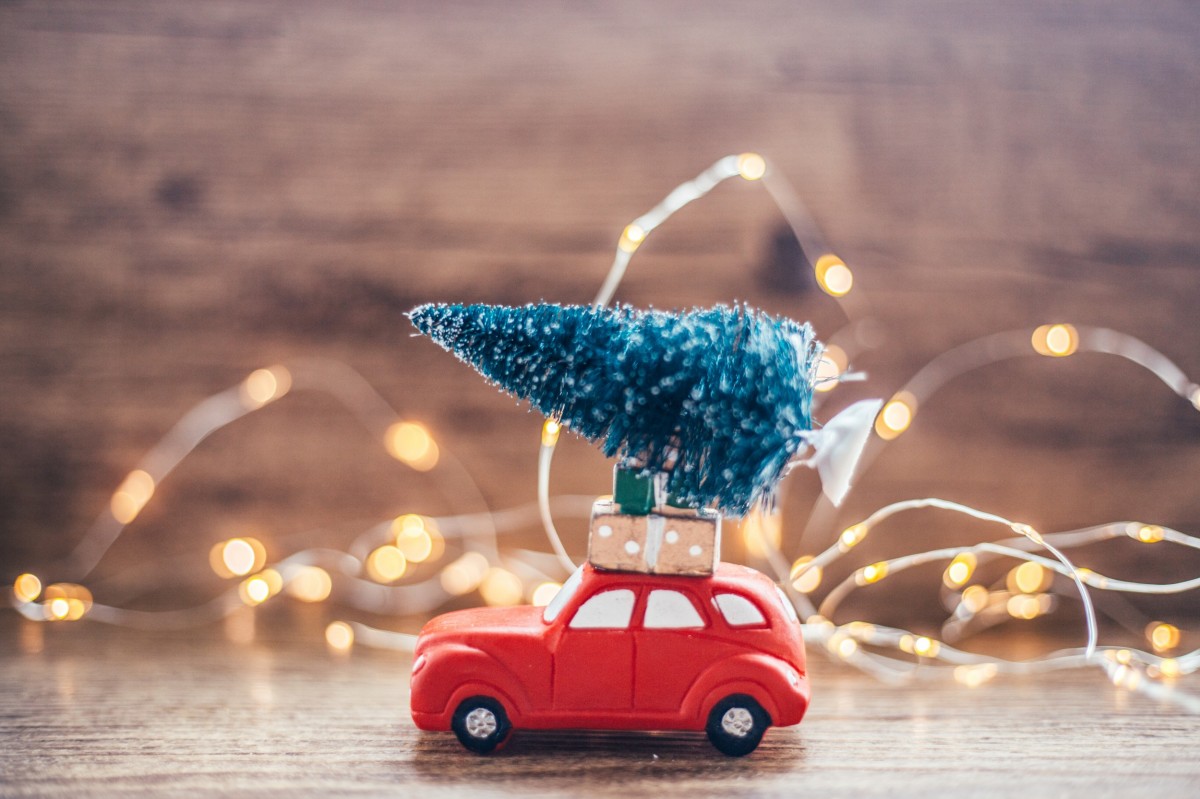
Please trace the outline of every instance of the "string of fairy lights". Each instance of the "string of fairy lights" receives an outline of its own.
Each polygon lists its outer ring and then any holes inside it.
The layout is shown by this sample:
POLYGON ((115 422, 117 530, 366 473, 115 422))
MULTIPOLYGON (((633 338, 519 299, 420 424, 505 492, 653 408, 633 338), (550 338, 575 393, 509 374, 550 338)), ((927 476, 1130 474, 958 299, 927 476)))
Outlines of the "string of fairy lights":
MULTIPOLYGON (((352 612, 395 615, 428 615, 452 600, 476 593, 486 605, 547 604, 561 587, 562 574, 575 566, 556 528, 554 517, 588 518, 593 497, 550 495, 551 466, 561 427, 548 419, 540 432, 537 503, 493 512, 464 467, 421 421, 402 417, 354 369, 333 360, 306 359, 256 370, 236 385, 199 402, 157 443, 116 488, 108 505, 67 556, 38 570, 56 581, 25 571, 13 582, 12 605, 19 614, 36 623, 65 623, 87 619, 113 625, 153 629, 185 628, 240 616, 282 595, 303 603, 332 602, 352 612), (98 603, 85 583, 107 551, 146 506, 177 465, 215 431, 274 404, 296 390, 327 392, 358 418, 395 460, 416 472, 429 475, 445 497, 478 505, 473 512, 447 516, 405 514, 365 526, 345 549, 306 547, 273 559, 264 542, 246 535, 219 542, 208 553, 209 569, 230 583, 226 590, 199 606, 173 610, 143 611, 98 603), (540 522, 548 535, 551 553, 501 547, 502 537, 540 522)), ((1137 582, 1100 574, 1065 554, 1089 546, 1127 539, 1146 546, 1170 545, 1200 550, 1200 539, 1171 528, 1126 520, 1070 531, 1048 532, 955 502, 929 498, 891 503, 843 530, 823 551, 790 559, 782 553, 782 512, 749 514, 739 527, 747 555, 769 565, 803 617, 805 637, 819 651, 888 683, 949 679, 974 688, 1001 674, 1025 674, 1068 668, 1099 668, 1117 686, 1200 714, 1200 698, 1179 688, 1179 679, 1200 669, 1200 648, 1182 652, 1184 632, 1169 622, 1149 621, 1139 629, 1148 649, 1102 644, 1098 612, 1129 628, 1129 617, 1099 599, 1126 593, 1165 595, 1200 589, 1200 577, 1171 583, 1137 582), (860 566, 830 589, 823 585, 827 570, 893 516, 915 509, 935 509, 1002 526, 1008 535, 997 540, 911 553, 860 566), (859 619, 835 622, 840 606, 851 593, 872 588, 893 575, 930 564, 942 564, 940 589, 947 615, 938 638, 859 619), (1077 599, 1084 610, 1086 645, 1019 661, 974 654, 960 644, 995 624, 1040 618, 1077 599), (999 571, 993 564, 1005 559, 1017 564, 999 571)), ((933 359, 884 404, 860 466, 860 475, 885 445, 910 429, 921 405, 950 380, 999 361, 1026 356, 1064 358, 1083 351, 1119 356, 1142 366, 1200 411, 1200 388, 1169 358, 1138 339, 1115 330, 1054 323, 1027 330, 1006 331, 965 343, 933 359)), ((850 324, 830 339, 855 341, 854 327, 870 322, 850 267, 830 251, 816 224, 785 177, 756 152, 723 157, 623 229, 612 264, 594 303, 598 308, 611 302, 634 255, 652 232, 680 210, 732 178, 763 184, 812 261, 815 283, 841 306, 850 324)), ((415 636, 339 619, 325 627, 326 643, 344 653, 357 645, 411 651, 415 636)), ((828 344, 818 370, 818 397, 859 376, 849 370, 854 345, 828 344)), ((804 530, 829 534, 832 508, 820 499, 804 530)))

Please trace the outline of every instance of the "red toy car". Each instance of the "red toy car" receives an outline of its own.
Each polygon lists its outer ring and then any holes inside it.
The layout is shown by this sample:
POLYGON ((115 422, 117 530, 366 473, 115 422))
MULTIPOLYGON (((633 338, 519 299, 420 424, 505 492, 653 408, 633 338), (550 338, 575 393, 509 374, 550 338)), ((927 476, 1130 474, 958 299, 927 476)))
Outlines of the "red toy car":
POLYGON ((710 577, 661 576, 600 570, 586 564, 574 573, 547 607, 476 608, 448 613, 431 620, 422 630, 415 650, 411 686, 411 714, 420 730, 453 730, 466 748, 484 754, 504 743, 513 729, 705 730, 714 746, 725 754, 739 756, 754 751, 768 726, 799 724, 810 702, 804 648, 797 614, 780 589, 764 575, 743 566, 722 563, 710 577))

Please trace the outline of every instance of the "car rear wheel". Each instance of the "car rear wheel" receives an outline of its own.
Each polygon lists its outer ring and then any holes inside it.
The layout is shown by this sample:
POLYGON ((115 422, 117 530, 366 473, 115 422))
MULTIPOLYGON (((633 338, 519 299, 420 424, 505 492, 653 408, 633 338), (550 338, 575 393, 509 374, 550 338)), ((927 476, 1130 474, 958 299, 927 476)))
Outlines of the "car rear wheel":
POLYGON ((706 731, 713 746, 724 754, 732 756, 744 756, 755 750, 766 730, 770 725, 770 718, 758 702, 748 695, 734 694, 717 703, 709 714, 706 731))
POLYGON ((477 753, 485 754, 494 750, 507 739, 513 728, 501 703, 491 697, 475 696, 463 701, 454 713, 451 724, 453 730, 464 747, 477 753))

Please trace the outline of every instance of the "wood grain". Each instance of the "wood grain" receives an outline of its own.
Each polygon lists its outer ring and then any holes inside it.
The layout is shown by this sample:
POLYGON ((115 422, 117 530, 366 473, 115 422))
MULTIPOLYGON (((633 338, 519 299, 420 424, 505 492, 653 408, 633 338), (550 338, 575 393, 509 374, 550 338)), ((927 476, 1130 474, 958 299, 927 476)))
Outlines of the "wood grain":
MULTIPOLYGON (((1199 376, 1200 234, 1200 12, 1192 4, 1021 2, 979 8, 930 2, 709 4, 606 2, 578 6, 256 2, 6 3, 0 6, 0 555, 5 576, 47 564, 77 541, 129 468, 190 406, 262 365, 318 354, 358 368, 404 414, 425 420, 474 475, 492 508, 532 499, 538 420, 425 341, 412 339, 402 312, 425 300, 588 302, 600 282, 621 226, 721 154, 756 148, 797 184, 889 335, 857 364, 871 375, 830 405, 891 392, 938 352, 978 336, 1060 319, 1115 327, 1147 340, 1199 376)), ((1200 415, 1135 366, 1097 356, 1000 364, 947 385, 872 468, 839 516, 801 543, 802 518, 819 490, 809 474, 790 485, 787 552, 812 552, 844 526, 888 501, 932 494, 978 505, 1048 530, 1133 518, 1199 531, 1200 415)), ((210 438, 170 479, 102 565, 96 578, 150 607, 204 597, 216 590, 203 559, 212 542, 252 528, 280 555, 306 530, 325 530, 324 544, 343 545, 362 524, 401 512, 452 513, 465 505, 399 465, 328 397, 299 394, 210 438), (120 575, 182 563, 175 592, 139 592, 120 575)), ((655 234, 642 250, 619 298, 640 305, 674 306, 741 299, 812 322, 826 336, 844 322, 834 303, 796 275, 775 209, 757 186, 727 185, 655 234)), ((923 514, 864 544, 862 563, 921 546, 978 540, 988 531, 923 514)), ((1129 546, 1084 557, 1086 566, 1168 581, 1195 574, 1196 561, 1129 546)), ((604 493, 610 467, 588 446, 565 440, 556 460, 555 492, 604 493)), ((938 609, 934 591, 907 587, 887 622, 927 618, 938 609)), ((1197 604, 1186 597, 1140 607, 1140 614, 1194 620, 1197 604)), ((570 549, 583 552, 586 523, 563 520, 570 549)), ((513 543, 545 546, 532 526, 513 543)))
POLYGON ((238 795, 571 796, 1002 796, 1191 797, 1200 789, 1200 765, 1185 754, 1200 734, 1200 721, 1114 690, 1099 673, 1081 672, 1034 679, 1001 679, 975 690, 939 683, 893 689, 831 665, 818 654, 813 657, 814 706, 800 727, 769 731, 758 751, 743 760, 718 755, 700 734, 518 733, 505 751, 483 758, 465 752, 451 734, 419 733, 407 713, 407 655, 358 650, 347 658, 323 651, 319 628, 275 618, 265 641, 235 645, 211 631, 187 637, 137 634, 84 626, 19 629, 7 618, 0 632, 0 791, 13 797, 238 795))

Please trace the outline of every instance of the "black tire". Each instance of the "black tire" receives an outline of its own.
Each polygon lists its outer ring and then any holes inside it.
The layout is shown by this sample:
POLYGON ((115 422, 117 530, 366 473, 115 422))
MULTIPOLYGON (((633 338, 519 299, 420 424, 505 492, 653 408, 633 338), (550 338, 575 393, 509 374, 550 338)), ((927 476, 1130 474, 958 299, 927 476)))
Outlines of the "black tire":
POLYGON ((734 694, 718 702, 709 714, 706 731, 710 741, 717 750, 729 756, 745 756, 756 749, 771 722, 770 718, 757 701, 748 695, 734 694))
POLYGON ((459 705, 452 718, 451 726, 462 745, 469 750, 481 754, 487 754, 505 742, 512 730, 511 723, 501 703, 491 697, 483 696, 475 696, 465 700, 459 705))

